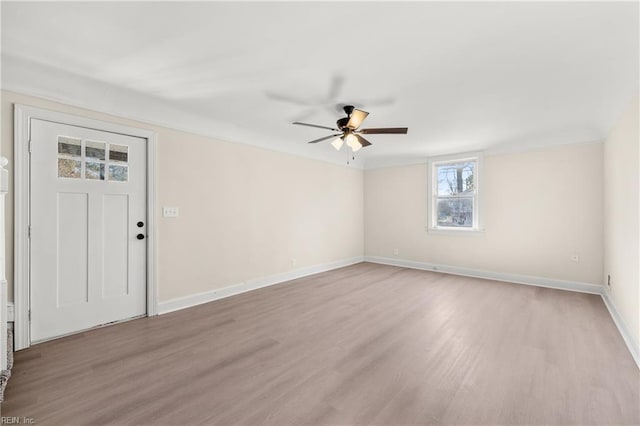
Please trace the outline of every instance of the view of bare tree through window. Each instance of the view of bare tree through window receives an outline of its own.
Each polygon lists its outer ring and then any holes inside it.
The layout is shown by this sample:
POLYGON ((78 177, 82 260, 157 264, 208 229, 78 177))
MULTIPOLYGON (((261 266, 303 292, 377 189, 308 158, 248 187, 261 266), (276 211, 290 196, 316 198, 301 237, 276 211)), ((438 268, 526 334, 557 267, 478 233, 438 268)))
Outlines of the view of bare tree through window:
POLYGON ((474 176, 476 161, 466 161, 466 162, 442 164, 436 166, 437 186, 437 202, 436 206, 437 222, 437 226, 450 227, 465 227, 469 228, 473 227, 474 194, 475 188, 474 176))

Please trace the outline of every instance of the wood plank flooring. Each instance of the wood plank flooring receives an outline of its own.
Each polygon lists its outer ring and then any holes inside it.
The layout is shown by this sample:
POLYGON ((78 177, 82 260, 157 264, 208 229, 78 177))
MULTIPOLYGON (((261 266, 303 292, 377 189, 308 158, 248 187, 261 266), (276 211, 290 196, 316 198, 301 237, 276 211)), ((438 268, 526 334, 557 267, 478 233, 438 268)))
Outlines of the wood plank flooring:
POLYGON ((2 409, 3 416, 27 416, 40 425, 106 424, 331 425, 475 424, 640 424, 640 374, 599 296, 583 294, 366 263, 362 263, 158 317, 140 319, 44 343, 17 353, 2 409))

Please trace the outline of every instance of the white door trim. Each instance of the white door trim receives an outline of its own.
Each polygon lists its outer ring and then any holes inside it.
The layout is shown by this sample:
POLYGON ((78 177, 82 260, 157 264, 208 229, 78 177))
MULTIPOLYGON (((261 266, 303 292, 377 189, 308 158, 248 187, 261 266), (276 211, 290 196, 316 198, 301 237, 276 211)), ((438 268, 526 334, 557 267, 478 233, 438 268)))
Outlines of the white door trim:
POLYGON ((147 234, 147 316, 157 315, 157 225, 155 217, 157 211, 156 200, 156 133, 148 130, 96 120, 25 105, 14 104, 14 264, 14 328, 15 350, 26 349, 31 345, 29 319, 29 281, 30 262, 29 255, 29 199, 30 177, 29 162, 30 127, 31 119, 37 119, 143 138, 147 140, 147 234))

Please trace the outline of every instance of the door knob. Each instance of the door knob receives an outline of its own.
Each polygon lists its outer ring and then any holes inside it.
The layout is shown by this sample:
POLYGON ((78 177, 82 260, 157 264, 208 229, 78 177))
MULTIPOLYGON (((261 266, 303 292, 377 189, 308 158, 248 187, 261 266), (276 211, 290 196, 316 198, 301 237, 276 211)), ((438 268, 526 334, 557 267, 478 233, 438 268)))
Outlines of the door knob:
POLYGON ((145 238, 146 237, 142 234, 138 234, 137 237, 138 240, 141 240, 145 238))

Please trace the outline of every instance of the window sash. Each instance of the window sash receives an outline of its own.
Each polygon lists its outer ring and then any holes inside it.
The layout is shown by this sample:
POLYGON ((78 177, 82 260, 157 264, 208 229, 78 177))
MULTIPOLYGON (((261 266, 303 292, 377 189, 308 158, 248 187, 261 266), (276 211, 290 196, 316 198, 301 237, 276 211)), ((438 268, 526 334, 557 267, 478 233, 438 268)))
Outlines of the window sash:
POLYGON ((430 207, 428 211, 430 215, 428 229, 462 232, 477 231, 481 230, 479 206, 479 200, 480 172, 482 160, 482 153, 474 153, 468 155, 454 156, 440 160, 434 159, 429 161, 429 174, 431 181, 428 187, 430 194, 430 207), (474 187, 471 192, 447 195, 438 195, 438 173, 439 167, 459 163, 473 163, 474 187), (438 225, 438 200, 454 200, 466 199, 471 200, 472 208, 472 227, 456 226, 448 226, 438 225))
POLYGON ((441 196, 434 199, 432 216, 433 218, 432 228, 435 229, 460 230, 473 230, 477 229, 477 210, 476 208, 477 204, 475 196, 456 197, 441 197, 441 196), (437 222, 439 222, 438 215, 438 200, 470 200, 471 204, 471 226, 462 226, 464 225, 452 226, 442 225, 437 222))

